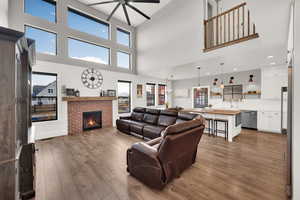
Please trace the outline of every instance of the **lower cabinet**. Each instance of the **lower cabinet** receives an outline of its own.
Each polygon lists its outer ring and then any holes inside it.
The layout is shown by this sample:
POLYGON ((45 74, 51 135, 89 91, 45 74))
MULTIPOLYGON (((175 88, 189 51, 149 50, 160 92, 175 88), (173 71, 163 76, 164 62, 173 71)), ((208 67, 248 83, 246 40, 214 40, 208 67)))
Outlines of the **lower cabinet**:
POLYGON ((258 114, 258 130, 262 131, 278 133, 281 133, 281 116, 280 112, 272 111, 260 111, 258 114))

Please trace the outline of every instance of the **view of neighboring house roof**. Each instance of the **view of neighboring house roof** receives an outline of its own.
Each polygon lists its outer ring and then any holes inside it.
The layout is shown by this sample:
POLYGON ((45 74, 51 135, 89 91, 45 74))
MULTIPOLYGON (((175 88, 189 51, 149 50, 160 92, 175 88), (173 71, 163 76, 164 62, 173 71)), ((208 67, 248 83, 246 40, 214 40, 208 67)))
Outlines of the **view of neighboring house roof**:
POLYGON ((47 88, 52 85, 56 84, 56 81, 51 82, 50 84, 42 86, 43 85, 37 85, 33 86, 33 91, 32 95, 33 97, 37 96, 41 93, 47 88))
POLYGON ((36 85, 34 86, 33 87, 33 91, 32 96, 34 97, 38 95, 36 94, 39 94, 43 89, 47 87, 48 86, 36 85))

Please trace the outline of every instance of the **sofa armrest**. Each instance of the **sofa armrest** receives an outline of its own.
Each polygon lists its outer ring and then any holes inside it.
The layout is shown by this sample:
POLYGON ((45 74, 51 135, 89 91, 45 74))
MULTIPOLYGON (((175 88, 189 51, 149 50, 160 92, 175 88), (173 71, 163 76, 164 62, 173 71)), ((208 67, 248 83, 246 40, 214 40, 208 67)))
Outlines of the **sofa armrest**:
POLYGON ((156 158, 157 154, 157 150, 158 149, 154 148, 146 143, 142 142, 137 143, 133 144, 131 149, 135 151, 137 151, 146 155, 150 157, 156 158))
POLYGON ((162 141, 163 137, 159 137, 159 138, 154 139, 147 142, 146 143, 147 145, 152 146, 153 146, 160 143, 162 141))
POLYGON ((158 153, 156 149, 150 146, 145 143, 135 143, 127 152, 127 170, 130 174, 151 187, 159 189, 163 188, 164 184, 164 176, 162 167, 158 159, 157 155, 158 153))

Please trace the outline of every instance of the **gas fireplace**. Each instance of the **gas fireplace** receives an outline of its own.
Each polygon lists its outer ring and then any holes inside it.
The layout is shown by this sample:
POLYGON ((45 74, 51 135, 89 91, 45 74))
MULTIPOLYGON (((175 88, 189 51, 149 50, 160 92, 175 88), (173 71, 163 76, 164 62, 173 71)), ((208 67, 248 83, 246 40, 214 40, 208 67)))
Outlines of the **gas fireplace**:
POLYGON ((96 129, 101 128, 102 128, 102 111, 94 111, 92 112, 83 112, 83 131, 96 129))

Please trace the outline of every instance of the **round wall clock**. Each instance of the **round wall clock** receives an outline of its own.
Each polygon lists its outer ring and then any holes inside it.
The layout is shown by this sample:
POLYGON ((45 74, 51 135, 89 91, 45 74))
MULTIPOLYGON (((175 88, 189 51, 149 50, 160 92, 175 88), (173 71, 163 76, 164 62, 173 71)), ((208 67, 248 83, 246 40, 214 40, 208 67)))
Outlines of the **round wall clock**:
POLYGON ((103 82, 103 77, 101 73, 99 71, 92 68, 90 68, 85 70, 84 70, 81 76, 82 83, 88 88, 92 89, 96 89, 100 87, 102 87, 101 86, 103 82))

